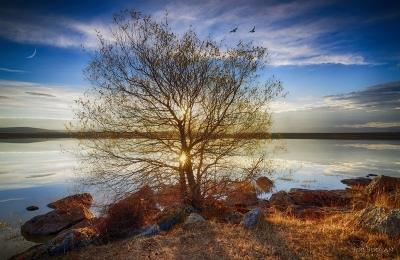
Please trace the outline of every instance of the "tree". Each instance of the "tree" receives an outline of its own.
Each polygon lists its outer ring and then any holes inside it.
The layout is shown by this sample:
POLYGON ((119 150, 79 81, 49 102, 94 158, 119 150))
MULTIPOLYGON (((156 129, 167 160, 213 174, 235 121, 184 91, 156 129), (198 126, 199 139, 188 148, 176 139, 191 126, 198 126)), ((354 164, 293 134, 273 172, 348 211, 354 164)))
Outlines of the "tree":
POLYGON ((181 199, 198 206, 204 197, 226 193, 234 182, 253 179, 271 170, 263 165, 269 157, 271 138, 269 131, 272 122, 268 104, 282 92, 281 82, 269 79, 264 85, 258 82, 258 73, 264 69, 268 59, 266 49, 241 42, 235 47, 224 46, 208 37, 201 41, 192 27, 181 35, 174 34, 169 27, 167 16, 164 22, 154 22, 150 16, 143 16, 138 12, 126 10, 116 14, 108 38, 98 33, 101 48, 95 52, 89 66, 85 70, 85 75, 94 88, 77 101, 79 108, 75 111, 83 149, 78 158, 86 172, 85 184, 95 185, 117 197, 146 185, 157 187, 167 184, 180 184, 181 199))

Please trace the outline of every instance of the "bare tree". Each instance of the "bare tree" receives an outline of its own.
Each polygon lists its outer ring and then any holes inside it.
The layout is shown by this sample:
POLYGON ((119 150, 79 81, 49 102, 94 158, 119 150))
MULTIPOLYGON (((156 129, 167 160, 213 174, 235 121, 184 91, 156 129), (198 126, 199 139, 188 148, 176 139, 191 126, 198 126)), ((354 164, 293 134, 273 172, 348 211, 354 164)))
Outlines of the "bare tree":
POLYGON ((101 46, 84 72, 94 88, 77 101, 79 107, 76 111, 82 149, 79 158, 86 175, 85 184, 95 185, 113 195, 121 195, 145 185, 155 187, 165 184, 179 184, 182 199, 197 205, 205 196, 224 194, 233 182, 253 179, 271 170, 264 165, 276 147, 272 148, 269 130, 272 122, 268 104, 280 95, 282 88, 280 81, 269 80, 264 84, 258 83, 259 72, 263 70, 267 61, 266 49, 241 42, 235 47, 224 46, 208 37, 201 41, 192 28, 181 35, 174 34, 169 27, 167 16, 162 23, 154 22, 150 16, 143 16, 138 12, 125 10, 115 15, 113 25, 107 38, 97 32, 101 46))

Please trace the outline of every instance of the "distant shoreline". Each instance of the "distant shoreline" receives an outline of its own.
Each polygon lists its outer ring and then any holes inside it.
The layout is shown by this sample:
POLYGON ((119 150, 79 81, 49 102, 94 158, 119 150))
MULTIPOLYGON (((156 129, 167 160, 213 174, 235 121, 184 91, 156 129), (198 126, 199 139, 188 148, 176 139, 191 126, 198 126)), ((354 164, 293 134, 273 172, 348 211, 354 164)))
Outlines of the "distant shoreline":
MULTIPOLYGON (((272 138, 277 139, 281 137, 284 139, 317 139, 324 140, 322 139, 333 140, 400 140, 400 132, 364 132, 362 133, 278 133, 272 133, 272 138)), ((52 131, 47 132, 40 132, 36 133, 20 132, 22 133, 14 132, 4 132, 0 133, 0 139, 28 139, 32 138, 45 139, 70 138, 77 138, 77 133, 60 132, 52 131)), ((252 134, 247 136, 242 136, 245 138, 264 138, 256 134, 252 134)), ((84 135, 88 138, 95 136, 100 136, 96 133, 85 133, 84 135)), ((132 134, 131 134, 128 138, 141 138, 132 134)))

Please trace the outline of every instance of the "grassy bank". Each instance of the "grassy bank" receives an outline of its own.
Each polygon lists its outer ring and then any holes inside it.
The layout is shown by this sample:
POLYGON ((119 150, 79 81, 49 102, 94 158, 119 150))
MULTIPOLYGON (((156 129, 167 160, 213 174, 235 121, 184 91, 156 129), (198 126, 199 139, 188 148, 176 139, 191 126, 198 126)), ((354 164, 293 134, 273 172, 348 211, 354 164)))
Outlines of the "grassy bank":
POLYGON ((134 238, 118 241, 102 246, 91 246, 78 251, 70 252, 56 259, 166 259, 305 259, 400 259, 400 239, 389 239, 386 235, 372 234, 359 230, 354 229, 351 225, 347 214, 341 213, 321 219, 298 219, 279 212, 271 212, 267 209, 263 209, 263 220, 254 229, 245 229, 235 225, 211 221, 205 224, 187 229, 177 227, 168 232, 163 232, 153 237, 135 239, 134 238))

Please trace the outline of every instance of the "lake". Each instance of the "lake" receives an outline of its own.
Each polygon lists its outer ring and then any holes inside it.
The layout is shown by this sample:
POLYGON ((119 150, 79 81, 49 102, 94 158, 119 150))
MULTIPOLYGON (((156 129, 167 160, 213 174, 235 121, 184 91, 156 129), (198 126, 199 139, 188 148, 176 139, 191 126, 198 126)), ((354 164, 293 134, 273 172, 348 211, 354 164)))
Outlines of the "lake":
MULTIPOLYGON (((13 230, 2 228, 0 242, 0 258, 5 259, 36 244, 19 238, 9 239, 18 232, 20 224, 39 214, 43 214, 51 210, 45 206, 50 202, 71 194, 74 180, 73 168, 77 166, 75 158, 71 154, 62 152, 64 150, 73 149, 77 145, 75 139, 50 139, 46 140, 26 139, 15 139, 11 140, 0 140, 0 220, 8 222, 13 230), (39 206, 39 210, 31 212, 27 211, 26 207, 31 205, 39 206)), ((293 188, 324 189, 340 189, 347 187, 339 181, 344 178, 361 177, 371 174, 385 175, 396 177, 400 177, 400 141, 331 140, 289 139, 286 145, 288 153, 278 155, 273 159, 286 167, 277 168, 277 174, 269 177, 275 181, 275 186, 272 192, 293 188)), ((268 198, 272 193, 262 195, 263 198, 268 198)))

